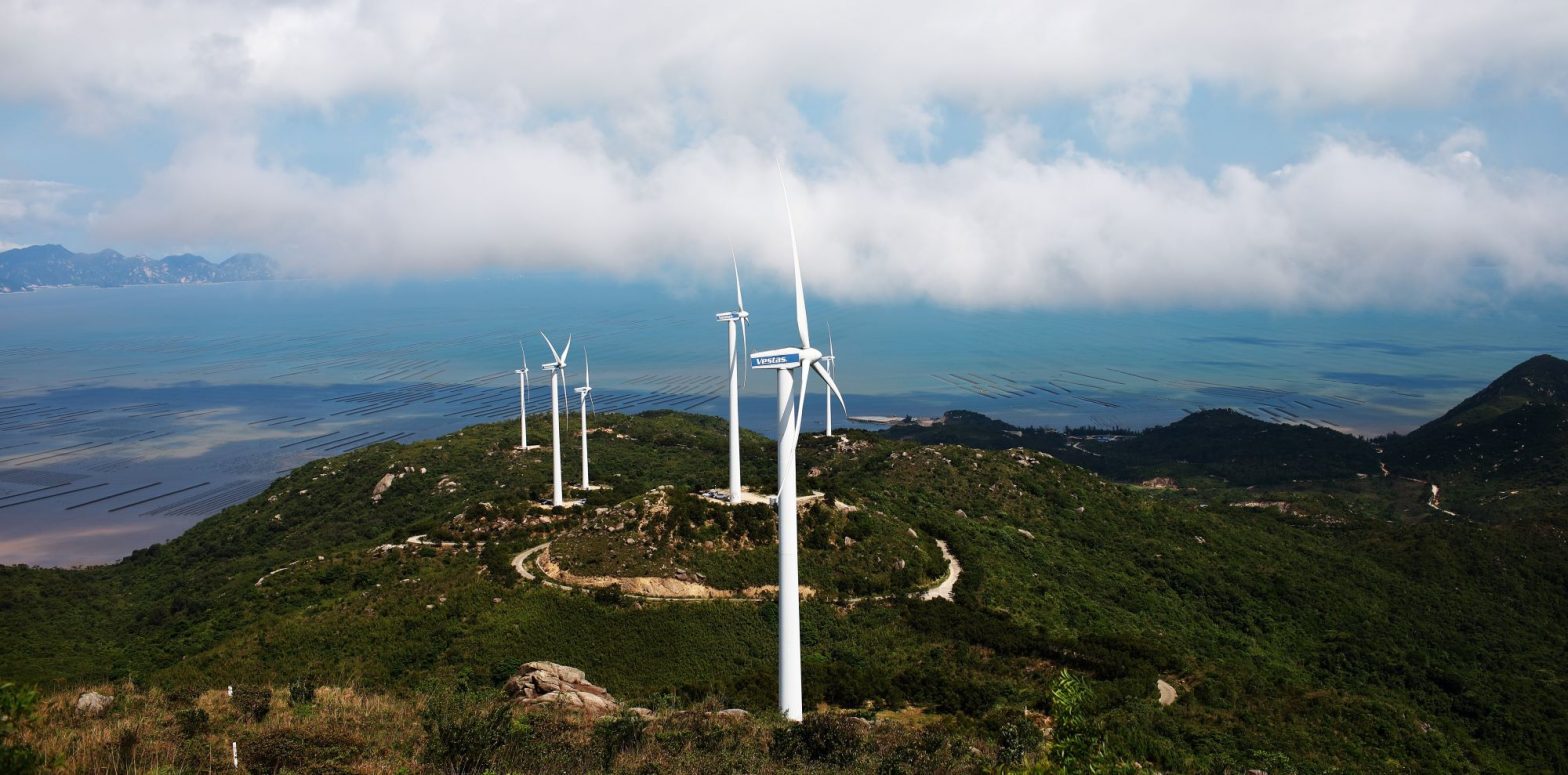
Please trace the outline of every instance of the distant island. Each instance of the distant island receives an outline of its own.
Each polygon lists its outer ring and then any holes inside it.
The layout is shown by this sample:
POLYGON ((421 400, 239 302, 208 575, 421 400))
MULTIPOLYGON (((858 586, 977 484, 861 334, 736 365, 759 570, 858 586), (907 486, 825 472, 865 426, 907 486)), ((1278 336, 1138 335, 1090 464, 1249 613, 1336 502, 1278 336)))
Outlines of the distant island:
POLYGON ((157 260, 143 255, 127 256, 114 250, 105 250, 95 253, 77 253, 59 245, 50 244, 25 247, 0 252, 0 293, 17 292, 52 286, 80 286, 113 287, 132 285, 210 283, 267 280, 273 279, 278 275, 277 264, 267 256, 250 253, 234 255, 218 264, 194 254, 169 255, 157 260))

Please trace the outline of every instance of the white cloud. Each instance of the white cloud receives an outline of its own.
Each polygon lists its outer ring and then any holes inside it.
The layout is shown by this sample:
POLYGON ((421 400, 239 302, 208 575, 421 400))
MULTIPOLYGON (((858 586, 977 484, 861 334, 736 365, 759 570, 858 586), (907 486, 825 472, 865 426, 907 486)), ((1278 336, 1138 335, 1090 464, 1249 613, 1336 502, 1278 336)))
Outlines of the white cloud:
POLYGON ((627 3, 516 3, 494 0, 457 4, 339 0, 293 3, 119 0, 113 2, 8 0, 0 9, 0 99, 43 99, 68 106, 85 125, 163 109, 215 118, 262 105, 329 105, 346 97, 366 94, 399 96, 424 104, 515 99, 549 111, 608 106, 615 111, 682 100, 701 105, 707 120, 740 125, 768 119, 793 90, 830 91, 876 113, 945 98, 991 110, 1006 110, 1056 97, 1094 98, 1119 90, 1207 81, 1290 104, 1432 105, 1461 95, 1484 79, 1526 92, 1561 95, 1568 80, 1568 14, 1560 0, 1524 0, 1503 4, 1456 0, 1300 0, 1278 3, 1116 1, 955 3, 866 2, 847 5, 820 0, 774 5, 725 2, 627 3))
POLYGON ((1189 95, 1188 84, 1162 85, 1151 83, 1139 83, 1113 90, 1094 100, 1091 106, 1091 122, 1108 147, 1114 150, 1121 150, 1171 134, 1180 134, 1183 129, 1182 113, 1189 95))
POLYGON ((78 217, 71 210, 71 203, 84 193, 79 187, 55 181, 0 178, 0 251, 21 247, 15 239, 51 233, 58 227, 71 225, 78 222, 78 217))
POLYGON ((184 0, 40 3, 0 0, 0 99, 59 105, 78 128, 104 132, 132 121, 179 122, 183 146, 134 196, 96 208, 93 236, 109 241, 263 249, 293 261, 340 272, 453 271, 491 264, 629 272, 720 263, 733 245, 780 271, 783 243, 771 157, 781 147, 799 156, 796 196, 813 281, 844 298, 917 294, 966 305, 1211 304, 1337 306, 1452 302, 1467 297, 1465 275, 1482 264, 1507 288, 1565 289, 1567 183, 1557 176, 1484 167, 1485 136, 1463 129, 1422 157, 1335 139, 1274 174, 1232 167, 1207 180, 1177 167, 1136 167, 1050 147, 1026 117, 1044 104, 1088 105, 1088 120, 1113 151, 1182 131, 1187 98, 1198 83, 1291 110, 1449 105, 1480 90, 1561 100, 1568 91, 1568 8, 1559 0, 1521 0, 1502 6, 1465 0, 1218 2, 929 3, 517 3, 489 0, 453 5, 398 0, 255 3, 184 0), (268 114, 305 107, 331 114, 350 99, 391 99, 411 130, 353 181, 333 180, 257 152, 257 128, 268 114), (945 107, 984 118, 984 147, 936 164, 905 160, 934 145, 945 107), (820 94, 838 106, 830 127, 811 122, 794 100, 820 94))
MULTIPOLYGON (((1321 307, 1444 304, 1471 298, 1465 273, 1484 264, 1510 289, 1568 289, 1568 179, 1543 174, 1487 172, 1438 153, 1415 161, 1383 149, 1329 140, 1301 162, 1268 176, 1233 167, 1206 181, 1177 168, 1137 169, 1074 153, 1042 158, 1032 137, 1016 128, 991 136, 979 152, 938 164, 830 159, 808 179, 792 177, 791 186, 810 278, 821 292, 844 298, 928 297, 945 303, 977 306, 1178 304, 1321 307)), ((494 264, 647 273, 659 268, 718 267, 733 246, 782 275, 788 255, 771 149, 729 133, 645 164, 626 162, 592 126, 577 123, 530 132, 496 129, 441 136, 426 152, 399 152, 381 160, 370 179, 343 185, 256 158, 253 142, 241 136, 193 145, 135 197, 106 212, 97 224, 104 238, 253 244, 312 267, 329 265, 342 272, 455 271, 494 264)))

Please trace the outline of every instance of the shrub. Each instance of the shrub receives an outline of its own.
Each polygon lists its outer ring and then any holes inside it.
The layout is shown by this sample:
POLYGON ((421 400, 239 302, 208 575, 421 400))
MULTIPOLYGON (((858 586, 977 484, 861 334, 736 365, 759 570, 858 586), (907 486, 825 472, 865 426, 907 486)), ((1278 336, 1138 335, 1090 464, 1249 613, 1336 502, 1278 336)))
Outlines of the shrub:
POLYGON ((596 588, 592 591, 592 598, 595 602, 612 605, 618 605, 623 601, 624 595, 621 586, 617 583, 606 587, 596 588))
POLYGON ((141 741, 140 736, 136 729, 127 727, 120 730, 116 739, 115 750, 115 762, 118 771, 131 771, 135 769, 135 752, 141 741))
POLYGON ((338 730, 310 730, 286 727, 265 730, 249 736, 238 743, 242 767, 252 772, 274 773, 287 771, 324 775, 349 771, 347 765, 353 762, 355 752, 363 746, 363 742, 352 734, 338 730))
POLYGON ((197 689, 186 686, 180 687, 173 688, 165 692, 165 696, 170 704, 176 706, 192 706, 201 693, 197 689))
POLYGON ((270 711, 272 695, 270 688, 249 686, 234 686, 231 699, 232 703, 241 716, 258 723, 264 720, 270 711))
POLYGON ((317 688, 316 683, 311 678, 298 678, 290 684, 288 701, 291 706, 307 705, 314 702, 317 688))
POLYGON ((1054 739, 1049 754, 1051 761, 1065 772, 1089 771, 1105 760, 1105 742, 1089 712, 1093 697, 1092 689, 1083 678, 1064 669, 1054 679, 1051 687, 1052 711, 1055 718, 1054 739))
POLYGON ((197 737, 206 733, 210 726, 210 718, 205 710, 193 707, 180 710, 175 713, 174 718, 179 729, 182 737, 188 739, 197 737))
POLYGON ((30 773, 38 771, 44 763, 44 758, 30 747, 15 741, 23 725, 31 719, 35 711, 38 695, 36 691, 17 686, 11 683, 2 683, 0 687, 0 773, 30 773))
POLYGON ((628 712, 624 712, 604 717, 595 724, 593 732, 593 740, 600 753, 602 767, 609 769, 617 754, 636 748, 644 738, 648 723, 640 716, 628 712))
POLYGON ((781 758, 805 759, 842 766, 851 763, 860 750, 863 742, 861 725, 846 717, 835 714, 814 714, 808 714, 800 724, 790 726, 775 732, 773 743, 775 755, 781 758))
POLYGON ((427 736, 423 757, 425 762, 450 775, 464 775, 483 772, 489 767, 496 752, 507 740, 510 724, 508 705, 469 693, 443 691, 430 696, 420 719, 427 736))
POLYGON ((1004 766, 1013 766, 1022 763, 1039 749, 1044 742, 1044 733, 1022 710, 1009 708, 998 708, 985 716, 984 724, 997 746, 997 761, 1004 766))

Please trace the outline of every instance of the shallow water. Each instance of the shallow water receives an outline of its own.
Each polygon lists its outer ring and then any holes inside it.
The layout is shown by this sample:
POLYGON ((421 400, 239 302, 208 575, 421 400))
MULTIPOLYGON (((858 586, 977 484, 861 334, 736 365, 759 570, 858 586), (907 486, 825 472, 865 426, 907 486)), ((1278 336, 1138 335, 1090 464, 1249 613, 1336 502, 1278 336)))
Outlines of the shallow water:
MULTIPOLYGON (((591 358, 595 402, 599 410, 666 408, 722 413, 726 335, 713 313, 729 308, 726 288, 673 291, 665 286, 560 275, 350 285, 313 281, 108 289, 49 289, 0 299, 0 563, 71 564, 109 561, 173 535, 307 460, 382 440, 427 438, 471 423, 517 417, 518 339, 524 339, 533 366, 530 413, 548 407, 541 328, 560 346, 573 334, 569 380, 580 385, 583 353, 591 358)), ((841 305, 812 300, 813 344, 826 350, 828 324, 838 356, 836 375, 856 416, 930 415, 965 407, 1026 424, 1142 427, 1172 421, 1197 408, 1229 406, 1269 420, 1316 423, 1364 434, 1409 429, 1437 415, 1517 362, 1540 352, 1563 354, 1568 314, 1552 303, 1429 313, 1281 314, 1253 312, 964 312, 919 305, 841 305)), ((753 351, 795 343, 791 298, 750 288, 753 351)), ((758 431, 772 433, 772 375, 758 374, 744 391, 743 422, 758 431)), ((822 427, 823 397, 817 385, 807 429, 822 427)))

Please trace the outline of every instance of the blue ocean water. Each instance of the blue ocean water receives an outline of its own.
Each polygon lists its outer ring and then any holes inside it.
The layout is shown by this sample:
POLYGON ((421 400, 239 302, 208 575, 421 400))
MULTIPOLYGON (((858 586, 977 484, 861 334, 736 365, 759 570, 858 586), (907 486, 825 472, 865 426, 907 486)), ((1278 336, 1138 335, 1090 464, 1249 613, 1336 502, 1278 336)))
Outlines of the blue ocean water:
MULTIPOLYGON (((544 329, 560 348, 571 335, 570 382, 580 385, 584 355, 591 361, 597 409, 724 411, 726 331, 713 314, 733 307, 732 289, 723 284, 682 286, 573 275, 496 275, 458 279, 410 279, 371 284, 301 281, 105 289, 63 288, 0 297, 0 563, 69 564, 104 562, 175 534, 305 461, 387 439, 421 439, 476 422, 517 418, 518 341, 525 343, 534 377, 529 412, 547 410, 544 329)), ((1366 435, 1409 429, 1437 415, 1517 362, 1543 351, 1563 355, 1568 312, 1552 301, 1424 312, 1279 313, 1253 312, 956 311, 927 304, 839 304, 815 296, 810 303, 813 344, 826 350, 830 325, 838 376, 853 416, 924 416, 964 407, 1024 424, 1143 427, 1175 420, 1195 409, 1228 406, 1269 421, 1313 423, 1366 435)), ((747 286, 752 350, 796 344, 791 296, 760 281, 747 286)), ((742 421, 757 431, 773 433, 773 381, 760 373, 746 388, 742 421)), ((806 428, 821 429, 824 401, 818 384, 806 428)), ((529 430, 543 440, 549 425, 535 416, 529 430)))

